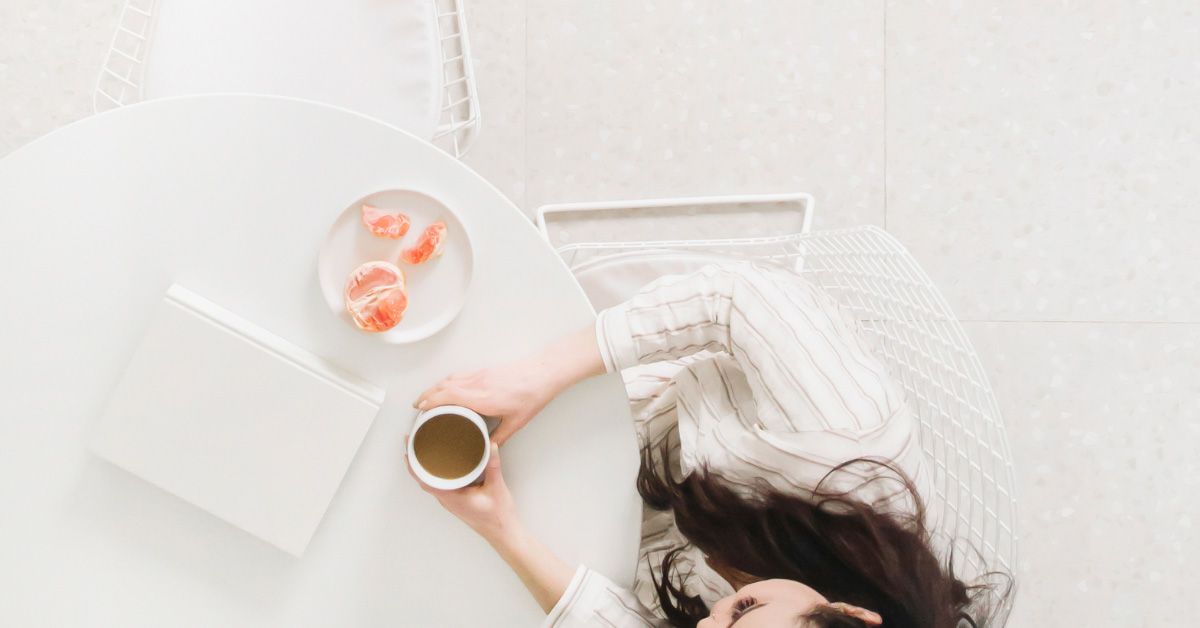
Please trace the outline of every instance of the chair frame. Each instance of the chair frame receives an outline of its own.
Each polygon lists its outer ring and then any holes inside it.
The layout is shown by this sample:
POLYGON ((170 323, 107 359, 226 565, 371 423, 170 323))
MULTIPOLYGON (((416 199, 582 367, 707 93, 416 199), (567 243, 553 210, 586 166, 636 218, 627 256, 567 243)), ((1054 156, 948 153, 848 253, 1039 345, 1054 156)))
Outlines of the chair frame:
MULTIPOLYGON (((465 0, 428 0, 433 3, 437 28, 438 53, 441 57, 442 101, 438 124, 430 141, 457 158, 462 158, 476 139, 482 124, 467 24, 465 0)), ((145 99, 143 82, 146 61, 151 45, 158 0, 126 0, 121 10, 108 53, 97 77, 93 94, 93 111, 98 113, 139 102, 145 99)))
MULTIPOLYGON (((811 206, 800 232, 772 237, 695 241, 577 242, 556 249, 574 273, 613 255, 631 255, 636 252, 695 251, 780 264, 789 267, 823 288, 860 322, 861 329, 902 389, 919 420, 921 447, 933 465, 935 493, 924 497, 942 550, 954 552, 956 573, 966 581, 975 581, 993 571, 1016 574, 1018 542, 1015 479, 1007 434, 993 390, 969 338, 940 291, 904 246, 889 233, 875 226, 811 232, 811 206)), ((625 201, 571 206, 574 212, 637 208, 641 203, 656 207, 711 199, 660 199, 652 201, 625 201)), ((1011 612, 1015 591, 998 604, 997 625, 1003 626, 1011 612)), ((548 211, 539 211, 538 227, 547 235, 547 217, 561 211, 561 206, 550 206, 548 211)))

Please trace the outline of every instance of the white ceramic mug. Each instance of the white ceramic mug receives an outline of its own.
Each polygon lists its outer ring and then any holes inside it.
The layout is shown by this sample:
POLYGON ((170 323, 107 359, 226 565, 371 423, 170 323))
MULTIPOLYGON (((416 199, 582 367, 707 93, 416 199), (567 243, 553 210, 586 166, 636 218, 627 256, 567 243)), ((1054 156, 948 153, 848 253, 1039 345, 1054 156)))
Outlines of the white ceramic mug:
POLYGON ((483 417, 473 410, 462 406, 446 405, 428 409, 418 414, 409 433, 407 445, 407 454, 410 467, 421 482, 435 489, 452 490, 465 487, 477 481, 482 475, 490 458, 490 437, 489 428, 483 417), (436 476, 426 470, 421 464, 414 451, 414 444, 416 435, 421 426, 432 418, 448 414, 459 416, 468 420, 480 430, 485 442, 484 453, 477 465, 468 473, 458 478, 448 479, 436 476))

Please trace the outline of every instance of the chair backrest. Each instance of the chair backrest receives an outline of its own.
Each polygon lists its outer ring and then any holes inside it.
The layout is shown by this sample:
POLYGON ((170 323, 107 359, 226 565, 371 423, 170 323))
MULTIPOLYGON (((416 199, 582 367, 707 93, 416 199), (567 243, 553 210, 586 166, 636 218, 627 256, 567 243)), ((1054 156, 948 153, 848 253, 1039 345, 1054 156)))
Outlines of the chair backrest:
MULTIPOLYGON (((1013 469, 1004 424, 982 366, 966 334, 937 288, 909 253, 894 237, 873 226, 845 230, 805 233, 769 238, 729 240, 725 245, 708 241, 699 246, 690 242, 592 243, 568 245, 558 249, 588 290, 590 277, 613 272, 619 260, 641 254, 662 257, 670 252, 747 258, 790 266, 823 288, 854 315, 895 379, 905 390, 912 409, 920 419, 921 445, 934 467, 935 494, 925 496, 943 550, 953 550, 958 577, 971 583, 991 570, 1015 575, 1017 540, 1013 469)), ((1015 595, 1009 595, 998 605, 997 625, 1004 625, 1015 595)))
MULTIPOLYGON (((803 259, 802 274, 818 284, 858 317, 866 334, 875 342, 876 352, 906 391, 911 408, 920 419, 922 448, 934 463, 936 494, 926 497, 940 531, 953 546, 958 576, 971 581, 994 569, 1015 576, 1017 546, 1015 481, 1005 428, 992 390, 977 355, 963 329, 938 289, 909 253, 895 238, 875 226, 850 230, 810 233, 799 239, 803 259)), ((1011 594, 1000 609, 1001 626, 1012 604, 1011 594)))

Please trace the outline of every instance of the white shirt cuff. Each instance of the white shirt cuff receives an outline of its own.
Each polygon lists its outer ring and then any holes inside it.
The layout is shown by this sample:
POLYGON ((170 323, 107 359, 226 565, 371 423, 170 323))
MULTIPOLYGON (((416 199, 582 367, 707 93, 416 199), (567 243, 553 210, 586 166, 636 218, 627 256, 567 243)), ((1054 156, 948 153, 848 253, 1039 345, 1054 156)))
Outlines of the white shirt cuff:
POLYGON ((638 356, 634 343, 629 325, 626 307, 622 304, 604 310, 599 313, 596 323, 597 342, 608 373, 615 373, 621 370, 638 364, 638 356))
POLYGON ((581 564, 574 573, 574 575, 563 594, 556 603, 542 623, 542 628, 550 628, 556 625, 568 611, 575 601, 580 592, 581 586, 588 570, 586 566, 581 564))

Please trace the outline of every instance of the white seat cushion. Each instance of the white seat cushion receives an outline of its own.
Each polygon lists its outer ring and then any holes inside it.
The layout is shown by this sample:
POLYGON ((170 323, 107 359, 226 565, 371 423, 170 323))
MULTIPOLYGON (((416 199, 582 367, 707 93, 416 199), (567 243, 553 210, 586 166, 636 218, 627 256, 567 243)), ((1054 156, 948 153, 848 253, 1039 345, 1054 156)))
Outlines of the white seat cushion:
POLYGON ((238 92, 284 95, 329 103, 370 115, 427 139, 432 137, 438 120, 441 92, 441 55, 438 49, 434 1, 430 0, 158 0, 144 75, 144 95, 147 99, 197 93, 238 92))

